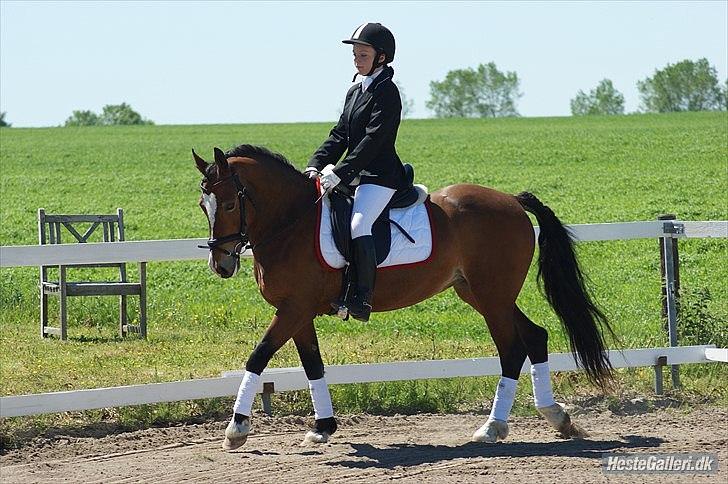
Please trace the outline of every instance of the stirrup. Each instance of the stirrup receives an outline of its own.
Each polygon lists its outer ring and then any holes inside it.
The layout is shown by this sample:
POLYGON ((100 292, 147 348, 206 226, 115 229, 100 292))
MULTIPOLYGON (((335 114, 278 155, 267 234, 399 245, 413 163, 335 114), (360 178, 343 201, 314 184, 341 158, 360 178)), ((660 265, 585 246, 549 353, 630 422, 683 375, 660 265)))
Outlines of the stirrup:
POLYGON ((336 316, 340 318, 345 321, 349 319, 349 314, 350 316, 349 310, 345 302, 337 301, 331 302, 331 306, 336 312, 336 316))

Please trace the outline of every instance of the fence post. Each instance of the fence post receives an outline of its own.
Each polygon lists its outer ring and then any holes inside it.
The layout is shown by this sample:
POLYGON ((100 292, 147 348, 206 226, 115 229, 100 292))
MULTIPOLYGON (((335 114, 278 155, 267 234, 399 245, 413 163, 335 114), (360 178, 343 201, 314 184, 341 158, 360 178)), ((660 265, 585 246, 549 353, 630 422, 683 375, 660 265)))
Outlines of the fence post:
MULTIPOLYGON (((664 236, 659 239, 660 243, 662 291, 662 313, 667 322, 667 329, 670 345, 673 347, 678 346, 677 327, 678 302, 679 298, 679 266, 678 241, 672 235, 683 233, 684 227, 680 224, 676 224, 670 221, 677 219, 674 214, 666 214, 658 217, 658 220, 665 220, 663 227, 664 236)), ((671 375, 672 385, 674 389, 680 388, 679 371, 679 365, 671 365, 671 375)))
POLYGON ((656 363, 653 367, 655 374, 655 384, 654 386, 655 390, 655 394, 660 396, 664 394, 663 387, 663 368, 667 363, 667 356, 659 356, 656 361, 656 363))
POLYGON ((274 382, 265 382, 263 386, 263 392, 261 395, 264 413, 268 416, 272 416, 272 407, 271 396, 275 391, 274 382))

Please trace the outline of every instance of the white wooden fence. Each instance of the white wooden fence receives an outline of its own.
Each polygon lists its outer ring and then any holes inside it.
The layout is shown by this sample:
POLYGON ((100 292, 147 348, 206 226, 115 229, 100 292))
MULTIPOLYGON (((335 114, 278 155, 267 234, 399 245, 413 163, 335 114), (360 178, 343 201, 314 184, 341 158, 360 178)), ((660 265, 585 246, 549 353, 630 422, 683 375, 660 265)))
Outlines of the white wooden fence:
MULTIPOLYGON (((240 372, 229 372, 220 377, 173 382, 14 396, 0 397, 0 417, 8 417, 129 405, 164 402, 235 395, 241 379, 240 372)), ((206 259, 208 252, 197 247, 204 244, 205 239, 147 241, 33 246, 0 246, 0 267, 8 267, 146 261, 187 260, 206 259)), ((498 358, 398 362, 352 365, 333 365, 327 367, 327 381, 332 384, 354 383, 496 375, 501 374, 498 358)), ((569 226, 575 239, 579 241, 599 241, 656 238, 672 239, 687 238, 728 238, 728 221, 659 221, 575 225, 569 226)), ((653 366, 661 372, 661 366, 716 361, 728 362, 728 349, 720 349, 709 346, 678 347, 634 349, 609 352, 614 368, 653 366)), ((268 396, 274 391, 284 391, 308 388, 303 368, 271 368, 263 373, 258 391, 268 396)), ((570 371, 578 369, 571 354, 550 354, 549 359, 552 371, 570 371)), ((527 371, 528 360, 522 370, 527 371)), ((243 256, 251 257, 247 251, 243 256)))
MULTIPOLYGON (((7 417, 123 406, 229 396, 236 395, 243 375, 242 371, 225 372, 221 377, 171 382, 4 397, 0 398, 0 417, 7 417)), ((499 359, 495 357, 469 359, 414 361, 344 365, 330 365, 326 367, 326 379, 328 384, 338 384, 384 382, 425 379, 490 376, 501 374, 499 359)), ((712 361, 728 361, 728 349, 717 349, 713 346, 687 346, 683 347, 626 350, 622 352, 615 350, 610 351, 610 361, 615 368, 655 366, 660 358, 669 364, 705 363, 712 361)), ((268 368, 262 374, 257 393, 269 394, 274 392, 308 389, 308 383, 303 367, 289 368, 268 368)), ((549 366, 552 371, 572 371, 578 369, 570 353, 549 354, 549 366)), ((521 373, 530 372, 530 363, 527 359, 521 373)))
MULTIPOLYGON (((208 251, 198 248, 198 245, 206 245, 206 239, 174 239, 166 240, 131 241, 107 243, 87 243, 81 247, 77 244, 14 246, 0 246, 0 267, 8 267, 119 262, 186 260, 208 259, 208 251)), ((675 226, 683 226, 684 234, 666 234, 664 226, 666 221, 637 222, 570 225, 574 238, 579 241, 604 241, 668 237, 677 238, 728 238, 728 221, 668 221, 675 226)), ((250 250, 241 254, 245 257, 252 257, 250 250)), ((534 228, 538 235, 538 227, 534 228)))

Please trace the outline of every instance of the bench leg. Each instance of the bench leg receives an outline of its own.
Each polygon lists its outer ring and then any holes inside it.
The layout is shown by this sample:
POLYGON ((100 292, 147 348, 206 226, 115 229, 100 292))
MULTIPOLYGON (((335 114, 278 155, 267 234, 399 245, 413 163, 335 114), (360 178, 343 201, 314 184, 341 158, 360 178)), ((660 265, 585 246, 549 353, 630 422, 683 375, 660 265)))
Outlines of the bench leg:
POLYGON ((48 295, 44 291, 44 287, 41 281, 40 290, 40 327, 41 337, 43 338, 47 337, 45 329, 48 325, 48 295))
POLYGON ((59 313, 61 329, 61 340, 67 340, 67 299, 66 276, 66 267, 61 265, 60 270, 59 284, 60 286, 60 296, 59 313))
POLYGON ((141 284, 140 292, 140 333, 142 338, 146 339, 147 335, 147 312, 146 281, 146 262, 141 262, 139 267, 140 271, 140 286, 141 284))
POLYGON ((120 319, 119 332, 119 336, 122 337, 126 336, 127 333, 126 328, 128 323, 127 302, 127 296, 121 295, 119 303, 119 315, 120 319))

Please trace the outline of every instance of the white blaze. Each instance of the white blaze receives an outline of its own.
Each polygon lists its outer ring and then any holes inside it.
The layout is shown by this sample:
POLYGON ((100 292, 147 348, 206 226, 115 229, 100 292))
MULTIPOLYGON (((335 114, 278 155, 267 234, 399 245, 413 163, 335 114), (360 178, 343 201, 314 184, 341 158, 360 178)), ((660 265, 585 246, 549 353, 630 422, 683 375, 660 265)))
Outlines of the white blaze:
MULTIPOLYGON (((202 195, 202 201, 207 215, 210 228, 210 237, 214 236, 213 235, 213 231, 216 215, 217 204, 215 195, 212 193, 208 194, 204 193, 202 195)), ((213 272, 215 272, 213 254, 211 250, 208 257, 208 265, 213 272)))
POLYGON ((214 193, 207 194, 203 192, 202 199, 208 219, 211 233, 211 235, 214 228, 216 213, 217 205, 216 198, 214 193))

